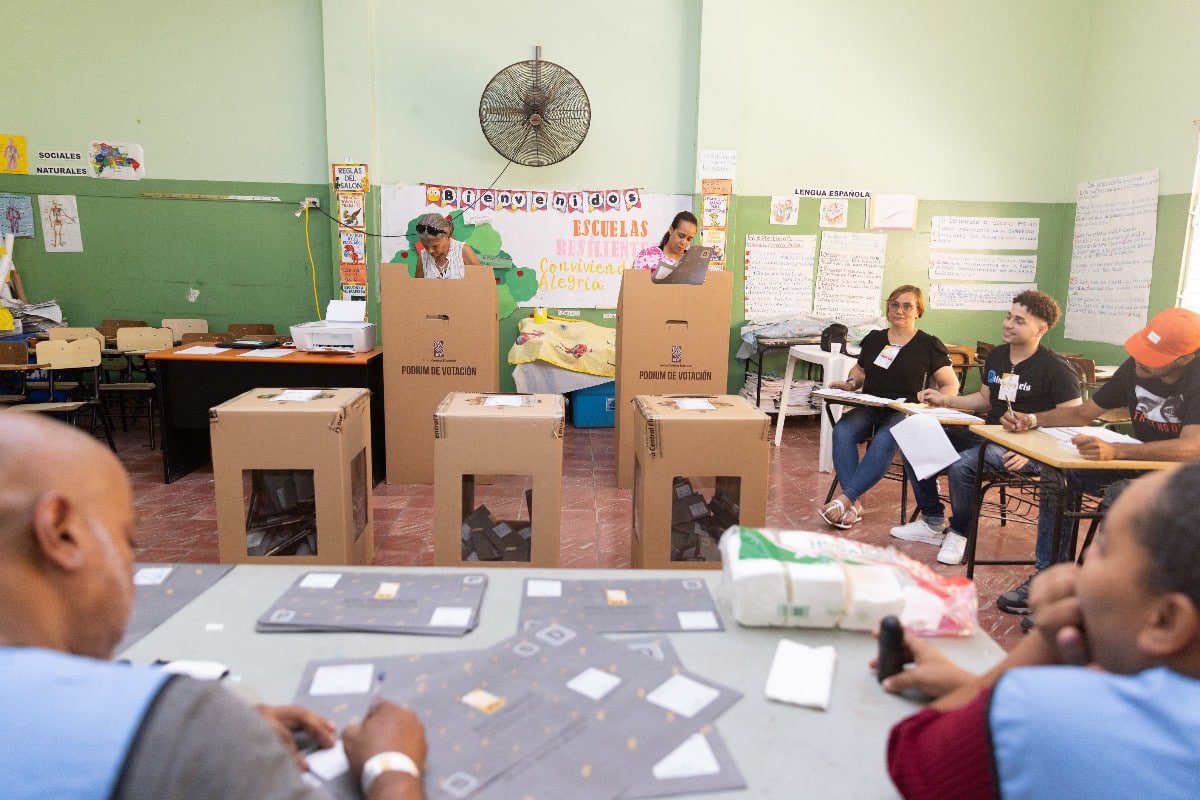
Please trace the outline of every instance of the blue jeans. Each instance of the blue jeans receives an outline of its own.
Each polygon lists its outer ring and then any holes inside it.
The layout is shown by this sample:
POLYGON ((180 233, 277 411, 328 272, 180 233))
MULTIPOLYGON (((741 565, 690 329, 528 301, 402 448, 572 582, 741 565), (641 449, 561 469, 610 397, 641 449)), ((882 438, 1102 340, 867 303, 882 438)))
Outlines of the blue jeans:
POLYGON ((832 456, 837 476, 843 493, 853 501, 857 500, 884 477, 899 447, 889 430, 904 418, 905 414, 887 408, 857 407, 845 413, 832 430, 832 456), (869 439, 870 443, 860 462, 858 445, 869 439))
MULTIPOLYGON (((978 483, 979 449, 984 443, 980 438, 959 426, 946 428, 947 435, 959 454, 959 459, 947 468, 947 477, 951 506, 950 527, 957 533, 966 535, 976 520, 977 508, 974 503, 976 487, 978 483)), ((917 482, 906 459, 905 467, 913 486, 913 490, 917 505, 927 522, 934 521, 934 528, 938 520, 944 520, 944 506, 937 493, 936 475, 917 482)), ((1005 472, 1004 455, 1008 451, 997 445, 989 444, 985 453, 985 469, 1005 472)), ((1040 466, 1036 461, 1030 461, 1017 472, 1024 474, 1037 474, 1040 466)), ((1039 523, 1043 515, 1039 514, 1039 523)))
MULTIPOLYGON (((1069 560, 1074 557, 1070 547, 1070 536, 1065 528, 1059 544, 1059 551, 1057 559, 1052 559, 1054 508, 1051 487, 1047 485, 1040 494, 1038 525, 1035 554, 1036 568, 1039 572, 1049 567, 1052 563, 1069 560)), ((1068 470, 1064 473, 1069 490, 1100 496, 1107 486, 1120 480, 1134 479, 1146 473, 1130 470, 1068 470)))

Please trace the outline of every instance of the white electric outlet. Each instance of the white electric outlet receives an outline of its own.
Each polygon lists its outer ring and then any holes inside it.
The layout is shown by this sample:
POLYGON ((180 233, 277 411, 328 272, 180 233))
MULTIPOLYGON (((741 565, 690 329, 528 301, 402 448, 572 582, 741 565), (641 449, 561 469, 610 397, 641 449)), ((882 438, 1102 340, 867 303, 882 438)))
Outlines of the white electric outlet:
POLYGON ((302 207, 307 208, 319 209, 320 207, 319 199, 314 197, 308 197, 303 200, 302 207))

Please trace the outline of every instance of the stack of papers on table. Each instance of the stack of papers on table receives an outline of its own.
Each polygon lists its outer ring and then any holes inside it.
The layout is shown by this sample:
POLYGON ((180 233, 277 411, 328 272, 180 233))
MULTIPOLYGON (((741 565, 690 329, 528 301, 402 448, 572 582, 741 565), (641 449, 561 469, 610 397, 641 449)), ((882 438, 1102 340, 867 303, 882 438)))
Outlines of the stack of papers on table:
MULTIPOLYGON (((761 402, 759 408, 770 411, 778 410, 782 394, 784 379, 772 374, 763 374, 762 379, 761 402)), ((794 380, 789 391, 789 409, 811 408, 811 392, 820 385, 810 380, 794 380)), ((740 395, 753 405, 758 395, 758 377, 756 373, 748 373, 740 395)))
POLYGON ((1043 433, 1055 439, 1064 446, 1073 449, 1077 449, 1071 441, 1075 436, 1084 435, 1111 443, 1124 444, 1140 444, 1141 441, 1133 437, 1102 426, 1085 426, 1083 427, 1055 427, 1037 428, 1043 433))
POLYGON ((448 573, 444 575, 425 575, 409 573, 349 572, 327 570, 305 574, 256 622, 257 632, 315 632, 348 631, 461 636, 476 627, 487 580, 483 574, 448 573))
POLYGON ((820 388, 813 391, 814 396, 827 400, 844 401, 859 405, 888 406, 897 401, 893 399, 870 394, 831 388, 820 388))

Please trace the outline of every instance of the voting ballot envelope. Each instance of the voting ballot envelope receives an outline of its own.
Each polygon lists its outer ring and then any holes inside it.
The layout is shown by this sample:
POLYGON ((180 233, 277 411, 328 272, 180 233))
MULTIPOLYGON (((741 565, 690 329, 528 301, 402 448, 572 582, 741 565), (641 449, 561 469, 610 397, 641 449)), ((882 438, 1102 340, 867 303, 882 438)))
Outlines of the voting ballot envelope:
POLYGON ((499 390, 499 359, 498 302, 494 272, 488 267, 467 265, 464 278, 456 280, 418 279, 409 276, 406 265, 386 263, 381 266, 381 313, 384 364, 387 471, 387 483, 432 483, 434 479, 433 413, 449 392, 495 392, 499 390))
POLYGON ((369 405, 370 392, 360 388, 320 389, 259 388, 248 391, 209 410, 220 563, 273 563, 345 565, 371 565, 374 556, 369 405))
POLYGON ((648 270, 628 270, 623 273, 618 305, 616 332, 616 397, 614 447, 617 486, 630 489, 633 484, 634 409, 631 401, 637 395, 698 394, 725 394, 728 390, 727 381, 729 360, 732 280, 729 272, 711 271, 702 285, 654 284, 648 270))

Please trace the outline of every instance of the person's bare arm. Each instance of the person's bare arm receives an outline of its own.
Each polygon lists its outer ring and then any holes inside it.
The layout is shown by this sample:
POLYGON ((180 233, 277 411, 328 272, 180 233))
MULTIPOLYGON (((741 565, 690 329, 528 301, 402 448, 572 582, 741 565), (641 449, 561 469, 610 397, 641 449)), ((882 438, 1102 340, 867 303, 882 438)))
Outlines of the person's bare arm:
MULTIPOLYGON (((361 780, 363 766, 368 759, 380 753, 398 752, 410 757, 420 772, 424 771, 427 748, 423 726, 413 711, 386 700, 380 700, 371 707, 361 724, 349 724, 342 733, 343 745, 352 773, 361 780)), ((399 771, 389 771, 381 773, 371 786, 366 800, 423 800, 424 794, 421 778, 399 771)))
POLYGON ((917 400, 931 406, 944 406, 960 410, 977 413, 986 413, 991 407, 989 386, 983 385, 978 392, 965 395, 946 394, 938 389, 926 389, 919 393, 917 400))
POLYGON ((1187 425, 1182 428, 1178 438, 1144 443, 1113 443, 1083 434, 1073 437, 1072 442, 1085 459, 1100 461, 1118 459, 1145 460, 1177 462, 1200 460, 1200 425, 1187 425))
MULTIPOLYGON (((1101 407, 1092 399, 1082 400, 1078 398, 1073 398, 1047 411, 1037 412, 1035 416, 1038 427, 1066 427, 1085 426, 1105 412, 1101 407)), ((1030 429, 1030 415, 1014 411, 1011 415, 1006 413, 1001 419, 1001 423, 1008 431, 1019 432, 1030 429)))
POLYGON ((465 265, 481 265, 478 257, 470 246, 464 244, 462 251, 463 261, 465 265))
POLYGON ((937 391, 944 397, 953 397, 959 395, 960 387, 960 383, 956 374, 952 366, 946 366, 939 369, 933 373, 933 380, 937 387, 937 391))
POLYGON ((846 391, 856 391, 862 388, 865 381, 865 372, 859 364, 855 364, 851 367, 846 381, 831 381, 829 385, 830 388, 846 391))
POLYGON ((335 724, 312 711, 300 706, 270 706, 261 704, 254 706, 255 710, 267 720, 286 749, 293 755, 299 769, 303 771, 307 769, 307 763, 303 754, 298 751, 293 734, 299 732, 307 733, 320 748, 332 747, 335 742, 335 724))

